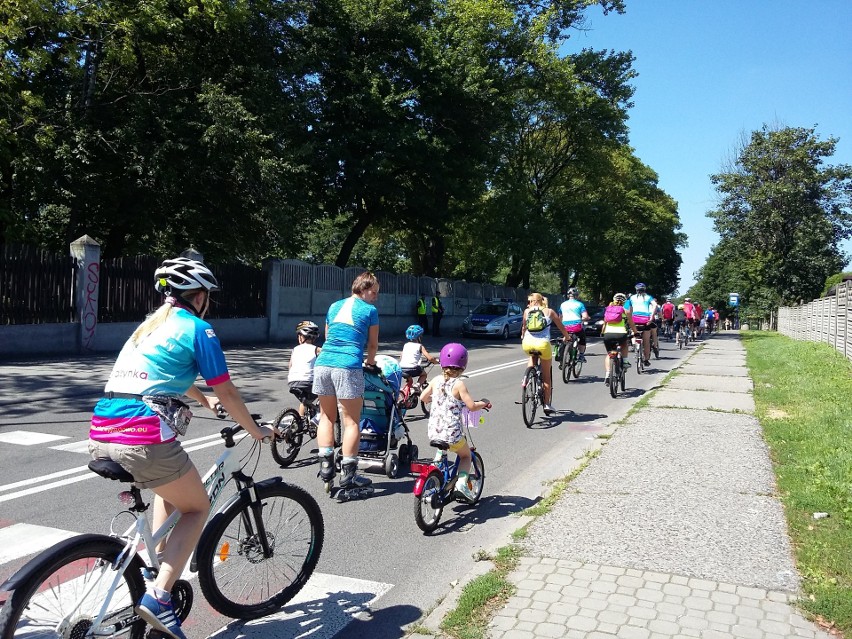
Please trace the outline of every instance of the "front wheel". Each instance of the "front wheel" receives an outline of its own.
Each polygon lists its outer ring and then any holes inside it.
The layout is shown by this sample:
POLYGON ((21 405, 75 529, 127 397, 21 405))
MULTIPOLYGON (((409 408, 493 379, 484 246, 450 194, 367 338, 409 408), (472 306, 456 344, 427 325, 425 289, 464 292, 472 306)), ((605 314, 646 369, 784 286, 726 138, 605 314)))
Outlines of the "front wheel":
POLYGON ((579 351, 575 351, 576 354, 574 359, 572 368, 573 372, 573 375, 575 379, 579 378, 583 367, 583 362, 579 356, 579 351))
POLYGON ((277 436, 270 442, 270 450, 274 459, 282 468, 290 465, 297 457, 303 442, 302 419, 297 410, 291 408, 283 411, 273 421, 272 427, 276 432, 277 436))
POLYGON ((198 577, 205 597, 212 607, 225 616, 243 619, 254 619, 273 613, 293 598, 303 587, 315 569, 322 549, 324 537, 324 522, 319 506, 307 492, 296 486, 281 482, 255 485, 258 501, 251 501, 251 490, 245 490, 207 524, 198 547, 198 577))
POLYGON ((504 326, 504 327, 501 333, 501 336, 503 340, 508 340, 509 338, 509 330, 508 326, 504 326))
POLYGON ((416 501, 414 505, 414 517, 419 528, 426 533, 430 533, 437 528, 443 509, 443 501, 441 492, 443 484, 443 475, 437 470, 432 470, 425 479, 420 496, 416 496, 416 501))
MULTIPOLYGON (((106 599, 116 573, 113 565, 125 545, 115 539, 99 535, 82 535, 59 543, 38 556, 23 568, 34 566, 24 580, 17 584, 0 612, 0 635, 3 639, 47 637, 61 639, 87 636, 106 599), (61 623, 62 632, 56 632, 61 623)), ((143 565, 136 555, 119 579, 115 590, 107 606, 107 613, 101 624, 101 632, 108 626, 124 627, 125 636, 135 639, 142 639, 146 624, 135 614, 134 607, 146 592, 141 572, 143 565)))
POLYGON ((480 454, 476 451, 472 451, 471 469, 469 475, 470 486, 473 497, 472 503, 477 503, 481 497, 484 488, 485 472, 484 463, 480 454))
POLYGON ((535 373, 534 367, 528 367, 524 377, 522 392, 522 412, 524 422, 527 428, 530 428, 534 422, 539 396, 538 383, 535 373))

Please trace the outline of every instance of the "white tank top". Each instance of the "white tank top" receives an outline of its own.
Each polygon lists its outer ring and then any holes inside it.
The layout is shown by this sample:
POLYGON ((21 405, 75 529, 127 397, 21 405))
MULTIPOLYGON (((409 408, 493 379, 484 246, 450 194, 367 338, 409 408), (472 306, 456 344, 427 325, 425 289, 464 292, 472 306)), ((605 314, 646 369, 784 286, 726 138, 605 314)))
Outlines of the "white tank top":
POLYGON ((317 355, 316 352, 317 348, 315 344, 304 343, 294 347, 291 358, 290 367, 288 373, 288 382, 301 381, 313 381, 314 373, 314 366, 317 355))
POLYGON ((407 342, 403 347, 400 359, 400 368, 405 369, 417 368, 420 365, 422 357, 421 344, 417 342, 407 342))

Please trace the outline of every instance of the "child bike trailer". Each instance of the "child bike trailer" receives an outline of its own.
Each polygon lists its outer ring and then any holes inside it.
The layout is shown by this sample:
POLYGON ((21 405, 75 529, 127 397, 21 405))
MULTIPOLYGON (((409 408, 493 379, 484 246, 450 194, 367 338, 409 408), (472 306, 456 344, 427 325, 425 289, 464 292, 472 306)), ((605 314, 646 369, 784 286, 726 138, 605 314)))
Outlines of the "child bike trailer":
POLYGON ((381 464, 388 478, 398 478, 400 466, 407 466, 412 459, 416 459, 418 452, 417 447, 411 441, 409 430, 397 405, 402 379, 402 372, 396 360, 388 356, 381 355, 376 357, 377 372, 364 369, 365 385, 364 400, 360 418, 360 436, 359 458, 371 465, 381 464))

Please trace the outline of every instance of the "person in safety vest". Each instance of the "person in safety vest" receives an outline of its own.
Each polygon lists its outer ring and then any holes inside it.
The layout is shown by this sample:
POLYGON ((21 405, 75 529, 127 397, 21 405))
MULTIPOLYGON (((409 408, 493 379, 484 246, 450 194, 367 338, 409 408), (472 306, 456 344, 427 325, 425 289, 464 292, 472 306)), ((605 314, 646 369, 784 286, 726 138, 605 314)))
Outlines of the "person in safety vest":
POLYGON ((431 299, 432 325, 432 335, 435 337, 440 337, 440 325, 442 317, 444 313, 444 308, 440 300, 440 294, 436 292, 434 296, 431 299))
POLYGON ((423 295, 420 295, 417 302, 417 306, 416 310, 417 316, 417 323, 425 330, 423 331, 428 331, 428 318, 426 313, 427 309, 425 300, 423 295))

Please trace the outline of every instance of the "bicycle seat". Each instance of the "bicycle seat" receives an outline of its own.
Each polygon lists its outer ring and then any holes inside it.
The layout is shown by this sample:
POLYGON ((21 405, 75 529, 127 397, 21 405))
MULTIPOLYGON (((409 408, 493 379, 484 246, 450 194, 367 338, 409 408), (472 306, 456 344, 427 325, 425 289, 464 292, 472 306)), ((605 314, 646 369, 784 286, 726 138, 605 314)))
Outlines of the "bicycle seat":
POLYGON ((450 446, 447 442, 439 440, 431 440, 429 445, 440 450, 448 450, 450 446))
POLYGON ((97 474, 105 478, 122 482, 126 482, 130 483, 135 481, 134 477, 118 463, 110 459, 100 458, 89 462, 88 468, 97 474))

